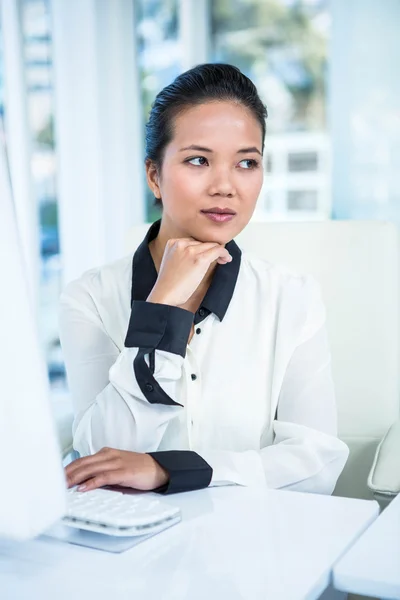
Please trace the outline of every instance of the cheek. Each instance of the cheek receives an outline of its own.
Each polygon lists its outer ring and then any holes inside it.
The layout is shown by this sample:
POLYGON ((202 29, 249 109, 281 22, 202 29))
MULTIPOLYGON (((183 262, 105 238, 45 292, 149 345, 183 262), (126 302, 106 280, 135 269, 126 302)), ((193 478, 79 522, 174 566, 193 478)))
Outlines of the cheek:
POLYGON ((171 167, 165 176, 162 187, 162 191, 166 200, 170 197, 172 197, 176 200, 181 197, 187 200, 189 198, 198 196, 200 191, 204 190, 204 177, 198 176, 190 169, 184 166, 183 167, 179 165, 180 166, 171 167))

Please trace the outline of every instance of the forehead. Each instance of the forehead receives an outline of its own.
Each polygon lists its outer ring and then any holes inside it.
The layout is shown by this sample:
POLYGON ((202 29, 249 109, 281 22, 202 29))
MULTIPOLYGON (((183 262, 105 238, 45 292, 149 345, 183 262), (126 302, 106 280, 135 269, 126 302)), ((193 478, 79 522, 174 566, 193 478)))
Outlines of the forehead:
POLYGON ((249 109, 237 103, 224 101, 217 101, 198 105, 186 109, 176 116, 174 122, 174 132, 171 145, 180 147, 193 144, 208 146, 226 141, 230 144, 251 146, 256 145, 261 152, 262 132, 260 123, 249 109))

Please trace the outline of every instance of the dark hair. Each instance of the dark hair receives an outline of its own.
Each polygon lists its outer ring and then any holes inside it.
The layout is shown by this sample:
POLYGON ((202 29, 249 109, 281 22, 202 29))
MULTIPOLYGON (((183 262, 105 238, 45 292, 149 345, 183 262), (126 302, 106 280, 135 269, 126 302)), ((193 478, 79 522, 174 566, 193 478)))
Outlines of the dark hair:
MULTIPOLYGON (((169 85, 164 88, 158 93, 152 106, 146 128, 146 161, 150 160, 155 164, 157 169, 161 169, 165 149, 173 137, 173 130, 174 118, 185 108, 213 101, 231 101, 239 103, 248 108, 259 122, 262 132, 262 145, 263 147, 266 131, 266 125, 265 121, 268 115, 267 110, 260 98, 253 82, 236 67, 228 64, 210 64, 199 65, 181 74, 169 85)), ((156 199, 156 204, 161 205, 160 199, 156 199)))

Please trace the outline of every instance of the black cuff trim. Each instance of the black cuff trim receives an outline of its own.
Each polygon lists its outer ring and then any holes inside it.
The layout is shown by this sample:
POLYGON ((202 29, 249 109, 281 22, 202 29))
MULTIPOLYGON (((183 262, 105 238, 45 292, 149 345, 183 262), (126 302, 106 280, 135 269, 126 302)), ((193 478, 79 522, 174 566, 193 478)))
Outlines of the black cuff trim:
POLYGON ((174 401, 162 388, 154 377, 152 372, 145 359, 146 354, 151 354, 151 349, 144 348, 139 350, 133 362, 133 367, 136 380, 143 394, 150 404, 162 404, 167 405, 182 406, 181 404, 174 401))
POLYGON ((168 472, 170 478, 167 484, 153 491, 160 493, 169 494, 201 489, 208 487, 212 478, 213 470, 209 464, 199 455, 193 451, 160 451, 147 453, 160 465, 168 472))
POLYGON ((187 344, 194 318, 193 313, 184 309, 178 307, 144 301, 134 301, 132 307, 129 325, 125 341, 125 346, 130 348, 134 347, 156 349, 170 352, 185 357, 187 344))

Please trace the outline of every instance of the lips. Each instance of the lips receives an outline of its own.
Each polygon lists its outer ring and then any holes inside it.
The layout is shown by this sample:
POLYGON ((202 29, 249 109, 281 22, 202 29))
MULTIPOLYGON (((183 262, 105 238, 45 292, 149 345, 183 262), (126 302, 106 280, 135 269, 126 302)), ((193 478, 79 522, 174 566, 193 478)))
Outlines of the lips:
POLYGON ((209 209, 205 209, 200 212, 205 213, 206 213, 226 215, 236 215, 236 212, 231 209, 227 208, 224 208, 214 207, 209 209))
POLYGON ((222 224, 230 222, 236 216, 236 212, 231 209, 227 208, 214 207, 209 209, 203 210, 201 212, 205 217, 213 222, 218 224, 222 224))

